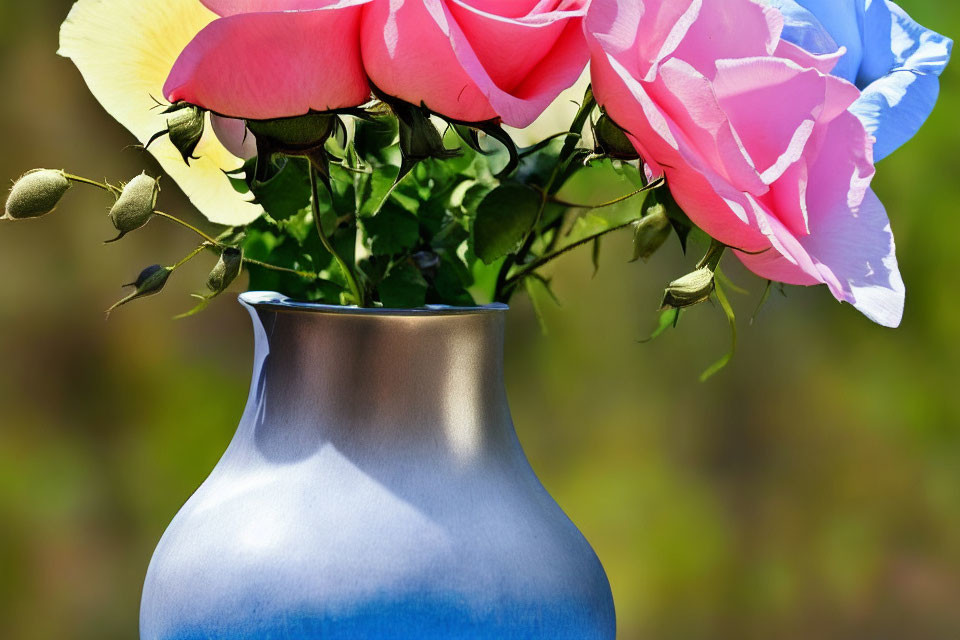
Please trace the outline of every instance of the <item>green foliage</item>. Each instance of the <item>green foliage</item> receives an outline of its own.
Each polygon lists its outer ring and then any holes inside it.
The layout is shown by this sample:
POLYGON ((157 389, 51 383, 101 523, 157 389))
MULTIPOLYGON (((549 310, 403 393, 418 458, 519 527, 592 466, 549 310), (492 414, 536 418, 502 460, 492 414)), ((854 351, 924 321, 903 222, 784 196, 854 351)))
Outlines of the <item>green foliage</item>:
POLYGON ((250 189, 255 199, 275 220, 286 220, 310 206, 309 162, 300 158, 283 158, 273 169, 273 174, 263 181, 252 181, 250 189))
POLYGON ((368 239, 371 253, 376 256, 390 256, 403 253, 413 248, 418 242, 420 234, 420 225, 416 216, 395 204, 389 202, 377 215, 364 219, 362 223, 368 239))
MULTIPOLYGON (((236 190, 264 208, 262 217, 241 227, 223 229, 215 236, 171 215, 156 210, 157 181, 142 175, 123 188, 59 172, 28 174, 12 192, 8 212, 28 183, 50 178, 55 191, 38 206, 14 208, 16 214, 49 211, 72 181, 95 186, 115 196, 110 218, 122 236, 156 217, 175 222, 199 236, 197 248, 173 266, 152 268, 153 279, 140 283, 124 302, 156 292, 178 268, 207 249, 220 256, 204 292, 195 294, 201 302, 185 315, 196 313, 235 282, 244 266, 249 273, 249 289, 277 291, 294 299, 340 305, 413 309, 428 304, 463 306, 509 301, 518 292, 528 292, 542 321, 545 303, 559 304, 544 270, 555 260, 582 247, 590 249, 590 260, 583 265, 598 274, 605 235, 622 231, 634 234, 633 260, 648 260, 676 233, 685 252, 689 238, 704 238, 676 203, 662 178, 649 184, 624 132, 601 113, 589 89, 570 127, 519 150, 498 121, 474 122, 445 121, 422 105, 407 104, 386 95, 364 108, 267 121, 247 121, 247 129, 256 140, 257 156, 227 176, 236 190), (611 176, 622 195, 604 203, 575 203, 558 195, 579 185, 579 192, 609 191, 611 176), (597 145, 589 148, 582 142, 585 130, 593 131, 597 145)), ((714 295, 714 273, 723 247, 714 246, 694 272, 669 284, 662 306, 680 308, 699 304, 714 295)), ((209 114, 191 105, 180 103, 166 108, 168 128, 154 137, 168 135, 189 162, 209 114)), ((658 333, 675 324, 680 314, 663 317, 658 333)))
POLYGON ((378 290, 383 306, 390 308, 415 308, 423 306, 426 302, 427 291, 429 286, 419 269, 411 263, 406 262, 396 265, 384 279, 379 282, 378 290))
POLYGON ((514 252, 530 232, 536 222, 541 206, 541 197, 531 189, 521 184, 507 183, 489 192, 477 207, 474 228, 474 247, 477 255, 488 265, 514 252))

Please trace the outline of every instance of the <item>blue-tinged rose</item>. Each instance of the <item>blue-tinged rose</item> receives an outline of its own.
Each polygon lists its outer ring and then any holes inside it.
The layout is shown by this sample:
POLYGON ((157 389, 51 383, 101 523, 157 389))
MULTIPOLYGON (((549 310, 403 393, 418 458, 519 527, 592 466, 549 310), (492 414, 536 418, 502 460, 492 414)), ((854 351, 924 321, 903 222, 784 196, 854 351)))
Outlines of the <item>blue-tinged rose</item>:
POLYGON ((862 96, 851 108, 877 140, 874 149, 875 161, 886 157, 915 135, 931 113, 939 93, 939 77, 948 62, 953 44, 951 40, 919 25, 901 7, 889 0, 767 0, 782 11, 786 19, 783 38, 814 53, 833 53, 841 46, 847 50, 833 73, 852 82, 862 90, 862 96))

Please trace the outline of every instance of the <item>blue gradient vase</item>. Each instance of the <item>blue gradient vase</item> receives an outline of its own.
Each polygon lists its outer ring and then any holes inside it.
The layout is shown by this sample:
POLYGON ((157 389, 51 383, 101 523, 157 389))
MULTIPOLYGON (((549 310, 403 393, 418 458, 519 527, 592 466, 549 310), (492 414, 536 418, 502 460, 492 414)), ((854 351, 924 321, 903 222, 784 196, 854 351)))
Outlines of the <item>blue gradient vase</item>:
POLYGON ((381 639, 614 640, 615 612, 607 577, 592 548, 536 479, 516 437, 504 391, 502 372, 504 307, 402 311, 363 310, 294 303, 276 294, 250 293, 240 297, 252 315, 256 339, 254 375, 249 400, 236 435, 214 471, 176 516, 155 551, 144 586, 140 626, 141 640, 376 640, 381 639))

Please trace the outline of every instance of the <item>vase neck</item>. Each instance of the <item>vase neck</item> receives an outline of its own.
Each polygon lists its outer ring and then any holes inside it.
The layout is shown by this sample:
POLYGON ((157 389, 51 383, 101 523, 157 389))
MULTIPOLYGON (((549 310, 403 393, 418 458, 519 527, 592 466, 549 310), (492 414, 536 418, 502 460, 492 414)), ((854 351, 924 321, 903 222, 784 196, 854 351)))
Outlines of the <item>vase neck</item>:
POLYGON ((277 309, 250 305, 257 340, 254 379, 245 420, 257 441, 259 452, 272 457, 301 457, 303 450, 324 442, 376 446, 439 446, 455 457, 467 460, 500 439, 513 437, 502 377, 504 318, 503 311, 480 310, 463 313, 434 313, 386 314, 277 309))

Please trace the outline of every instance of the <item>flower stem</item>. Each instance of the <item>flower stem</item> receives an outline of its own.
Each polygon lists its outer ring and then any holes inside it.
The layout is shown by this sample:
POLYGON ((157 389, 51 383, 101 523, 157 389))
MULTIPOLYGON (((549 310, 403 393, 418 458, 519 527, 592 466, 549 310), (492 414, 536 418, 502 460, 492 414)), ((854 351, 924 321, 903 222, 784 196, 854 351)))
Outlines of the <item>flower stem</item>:
POLYGON ((311 165, 309 173, 310 177, 311 193, 312 196, 311 201, 312 211, 315 223, 321 242, 326 250, 333 256, 344 276, 346 280, 351 293, 354 298, 357 305, 363 306, 364 301, 352 271, 336 251, 323 229, 320 212, 319 201, 319 191, 317 169, 311 165))
POLYGON ((587 209, 592 210, 609 207, 623 202, 643 193, 660 187, 665 183, 665 179, 661 178, 652 183, 615 199, 599 204, 578 204, 565 201, 552 196, 549 197, 549 202, 570 208, 587 209))
POLYGON ((554 260, 575 249, 590 243, 606 235, 629 227, 637 223, 637 219, 615 226, 572 243, 562 248, 544 256, 527 265, 521 270, 512 276, 506 279, 504 286, 508 287, 531 275, 536 271, 554 260))
POLYGON ((96 187, 113 194, 117 195, 122 192, 115 187, 105 182, 101 182, 65 172, 62 172, 65 178, 70 181, 84 184, 96 187))
POLYGON ((494 291, 494 301, 499 302, 508 302, 513 292, 513 285, 518 279, 509 277, 511 270, 517 265, 523 262, 532 249, 537 235, 537 230, 548 201, 562 186, 557 181, 563 169, 571 159, 581 138, 580 134, 597 104, 590 89, 585 96, 585 100, 568 131, 571 135, 567 137, 545 187, 541 189, 541 202, 533 225, 522 243, 519 251, 515 254, 507 257, 499 272, 494 291))
POLYGON ((269 270, 292 274, 308 280, 319 280, 321 279, 318 274, 308 271, 304 271, 278 266, 263 262, 255 259, 243 258, 244 263, 261 267, 269 270))
POLYGON ((208 243, 215 246, 222 247, 222 244, 198 228, 175 216, 161 211, 154 211, 154 215, 170 220, 192 231, 204 239, 208 243))
MULTIPOLYGON (((292 274, 308 280, 316 280, 320 279, 319 275, 314 272, 298 270, 271 264, 258 260, 244 257, 242 261, 246 264, 258 266, 273 271, 292 274)), ((159 211, 153 213, 158 216, 176 223, 192 231, 205 240, 204 244, 200 247, 214 246, 220 249, 226 248, 226 245, 218 241, 198 228, 172 215, 159 211)))
POLYGON ((181 260, 170 267, 171 272, 179 268, 191 260, 198 255, 208 246, 207 243, 202 243, 195 249, 181 260))

